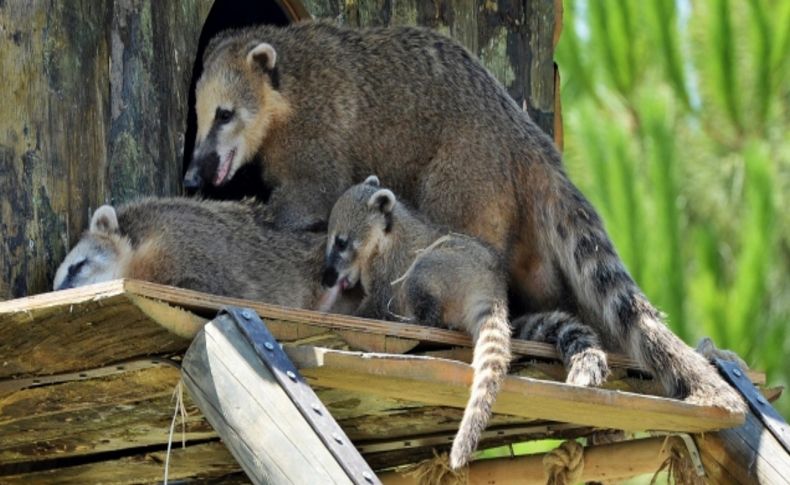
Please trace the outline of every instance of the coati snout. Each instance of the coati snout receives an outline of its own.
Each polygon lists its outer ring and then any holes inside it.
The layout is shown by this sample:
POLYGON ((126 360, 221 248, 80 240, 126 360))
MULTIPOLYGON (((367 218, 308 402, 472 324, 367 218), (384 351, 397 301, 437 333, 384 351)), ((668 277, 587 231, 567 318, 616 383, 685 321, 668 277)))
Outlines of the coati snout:
POLYGON ((264 141, 274 125, 287 117, 290 107, 279 92, 279 76, 276 66, 277 53, 274 47, 268 43, 257 40, 239 45, 219 35, 213 40, 204 60, 204 71, 196 86, 196 108, 198 127, 195 149, 192 160, 184 178, 184 186, 188 189, 199 189, 208 182, 218 188, 230 181, 240 168, 254 160, 263 150, 264 141), (245 53, 231 62, 216 62, 217 53, 229 49, 245 53))

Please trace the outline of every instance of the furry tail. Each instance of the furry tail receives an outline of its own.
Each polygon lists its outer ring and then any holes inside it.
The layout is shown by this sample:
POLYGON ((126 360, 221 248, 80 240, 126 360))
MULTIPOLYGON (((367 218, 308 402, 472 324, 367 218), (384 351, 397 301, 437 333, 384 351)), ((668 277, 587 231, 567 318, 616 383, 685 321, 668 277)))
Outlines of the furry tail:
POLYGON ((473 317, 470 327, 478 329, 475 339, 473 363, 474 375, 470 395, 460 426, 453 443, 450 458, 450 464, 453 469, 458 469, 466 465, 476 449, 480 437, 490 418, 494 401, 507 372, 511 357, 510 344, 510 327, 507 316, 507 306, 505 301, 486 304, 482 307, 473 308, 473 317))
POLYGON ((709 362, 689 347, 666 327, 659 312, 648 302, 619 259, 603 227, 603 223, 589 203, 562 174, 557 174, 561 197, 553 197, 553 202, 544 206, 541 213, 543 227, 547 228, 542 243, 543 250, 555 261, 572 289, 581 314, 587 323, 595 326, 609 345, 619 347, 660 379, 667 392, 673 397, 700 404, 717 406, 735 412, 745 412, 745 404, 736 391, 726 384, 709 362))
POLYGON ((582 323, 573 315, 559 311, 530 314, 520 317, 512 322, 515 338, 544 342, 555 345, 560 356, 568 372, 566 382, 570 384, 585 386, 598 386, 604 383, 610 372, 607 362, 606 354, 603 350, 598 336, 591 327, 582 323))

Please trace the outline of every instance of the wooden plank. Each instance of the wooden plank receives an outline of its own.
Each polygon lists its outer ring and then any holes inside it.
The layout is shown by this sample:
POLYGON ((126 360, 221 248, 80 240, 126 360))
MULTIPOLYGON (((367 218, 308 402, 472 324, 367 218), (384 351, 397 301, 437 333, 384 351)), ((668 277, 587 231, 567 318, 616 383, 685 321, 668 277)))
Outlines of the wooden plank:
MULTIPOLYGON (((622 392, 580 387, 513 376, 508 376, 494 406, 495 412, 530 418, 543 419, 601 427, 636 431, 653 430, 690 432, 714 430, 738 425, 743 422, 743 416, 716 408, 699 406, 671 399, 622 392)), ((416 356, 399 356, 383 354, 369 354, 298 347, 287 351, 304 376, 314 385, 352 390, 387 397, 395 397, 430 404, 450 406, 461 408, 465 406, 472 377, 471 366, 459 362, 416 356)))
MULTIPOLYGON (((124 286, 128 293, 168 302, 204 315, 209 311, 215 311, 227 305, 253 308, 269 325, 270 321, 308 324, 312 326, 356 332, 362 334, 385 335, 392 338, 432 342, 467 347, 473 346, 470 337, 462 332, 418 325, 384 321, 284 307, 228 297, 223 297, 135 280, 124 280, 124 286)), ((512 347, 513 353, 553 359, 559 358, 553 345, 532 341, 514 340, 512 347)), ((638 365, 634 360, 622 355, 609 354, 609 365, 639 369, 638 365)), ((4 309, 0 303, 0 315, 4 309)))
MULTIPOLYGON (((171 367, 156 367, 138 371, 124 373, 105 378, 71 382, 22 390, 0 398, 0 472, 9 465, 119 451, 166 443, 174 410, 173 391, 180 377, 178 369, 171 367)), ((188 414, 186 421, 186 440, 200 440, 215 437, 215 433, 198 411, 196 407, 186 395, 185 404, 188 414)), ((181 423, 179 419, 176 440, 181 441, 181 423)))
POLYGON ((701 454, 703 464, 710 474, 713 483, 781 484, 785 485, 790 483, 790 456, 773 435, 769 432, 751 411, 742 426, 713 433, 707 433, 695 436, 696 442, 701 454))
MULTIPOLYGON (((589 446, 584 449, 584 469, 578 482, 607 482, 623 480, 657 471, 668 456, 669 447, 666 438, 647 438, 605 445, 589 446)), ((542 485, 547 483, 543 466, 544 454, 533 454, 514 458, 482 460, 473 462, 468 469, 468 485, 542 485)), ((416 476, 401 472, 387 472, 379 475, 385 485, 417 485, 416 476)))
POLYGON ((254 483, 351 483, 348 477, 324 446, 268 370, 260 361, 244 337, 229 319, 217 319, 208 324, 197 336, 185 356, 182 369, 184 383, 195 401, 224 440, 229 449, 254 483))
MULTIPOLYGON (((56 292, 52 292, 0 303, 0 334, 12 336, 7 340, 0 341, 0 354, 9 364, 0 368, 0 378, 46 372, 55 373, 99 366, 115 361, 145 355, 184 351, 203 319, 213 317, 216 311, 227 305, 250 307, 262 316, 278 340, 286 342, 332 333, 346 338, 364 350, 397 352, 409 350, 421 341, 466 347, 472 346, 471 338, 461 332, 396 322, 389 322, 276 306, 234 298, 223 297, 146 282, 130 280, 117 280, 109 282, 56 292), (175 311, 168 310, 164 303, 186 309, 202 318, 183 315, 174 317, 175 311), (81 353, 81 349, 89 350, 78 363, 72 355, 81 353), (184 340, 166 331, 162 326, 178 333, 184 340), (56 324, 58 329, 57 335, 50 331, 56 324)), ((544 343, 513 340, 513 350, 515 354, 554 359, 558 359, 555 347, 544 343)), ((609 354, 610 366, 639 369, 634 361, 621 355, 609 354)))
MULTIPOLYGON (((106 485, 126 485, 146 483, 160 483, 164 476, 165 450, 110 458, 102 460, 78 465, 4 476, 0 476, 0 482, 7 484, 56 483, 62 485, 79 485, 100 483, 106 485)), ((195 482, 220 483, 227 485, 246 484, 250 482, 222 443, 216 441, 181 448, 180 443, 174 443, 171 453, 168 477, 172 483, 191 483, 195 482)))

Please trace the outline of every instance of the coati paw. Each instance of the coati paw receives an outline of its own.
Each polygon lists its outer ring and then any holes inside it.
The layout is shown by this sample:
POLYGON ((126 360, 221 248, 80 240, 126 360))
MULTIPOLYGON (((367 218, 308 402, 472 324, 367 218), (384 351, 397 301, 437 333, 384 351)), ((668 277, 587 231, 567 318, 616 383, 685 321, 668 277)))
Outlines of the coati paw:
POLYGON ((566 383, 574 385, 589 387, 590 386, 599 386, 605 382, 610 373, 607 361, 606 353, 599 349, 592 348, 588 348, 572 356, 568 366, 568 374, 566 379, 566 383))
POLYGON ((744 370, 748 370, 749 366, 735 352, 725 349, 718 349, 710 337, 703 337, 699 342, 696 348, 696 351, 712 363, 714 359, 718 359, 735 362, 744 370))

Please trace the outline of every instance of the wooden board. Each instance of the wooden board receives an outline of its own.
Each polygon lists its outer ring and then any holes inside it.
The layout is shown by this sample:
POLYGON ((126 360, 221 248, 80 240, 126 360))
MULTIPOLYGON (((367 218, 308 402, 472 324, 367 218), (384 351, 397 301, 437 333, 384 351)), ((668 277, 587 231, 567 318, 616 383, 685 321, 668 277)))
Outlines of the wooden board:
POLYGON ((230 319, 216 319, 204 328, 197 336, 185 356, 182 372, 185 384, 191 395, 223 438, 230 451, 254 483, 289 484, 307 483, 352 484, 350 478, 319 438, 269 370, 261 361, 230 319))
MULTIPOLYGON (((118 374, 105 378, 71 382, 22 390, 0 398, 0 476, 15 464, 82 456, 113 451, 138 448, 166 443, 174 409, 173 390, 180 377, 179 369, 172 367, 154 367, 148 369, 118 374)), ((186 439, 191 441, 217 437, 215 433, 188 398, 185 403, 188 414, 186 421, 186 439)), ((181 440, 181 423, 179 419, 176 440, 181 440)))
MULTIPOLYGON (((101 484, 106 485, 128 485, 146 483, 161 483, 164 476, 166 451, 151 451, 117 457, 111 457, 74 466, 60 467, 12 475, 0 476, 0 483, 11 485, 18 484, 22 485, 48 483, 63 485, 101 484)), ((168 477, 171 483, 221 483, 225 485, 238 485, 250 483, 224 445, 219 440, 207 443, 188 446, 182 449, 180 444, 174 444, 171 454, 168 477)))
MULTIPOLYGON (((139 356, 183 352, 204 322, 225 305, 250 307, 259 313, 279 341, 309 343, 313 345, 340 341, 355 349, 393 353, 406 352, 421 342, 467 347, 472 344, 468 336, 460 332, 423 326, 374 320, 282 307, 239 299, 218 296, 134 280, 118 280, 89 286, 38 295, 0 303, 0 334, 12 336, 7 340, 0 341, 0 355, 8 364, 0 368, 0 378, 79 370, 139 356), (78 362, 67 354, 85 354, 78 362), (187 309, 192 313, 174 311, 171 306, 187 309), (56 324, 58 333, 50 331, 56 324)), ((513 350, 516 354, 558 360, 554 346, 537 342, 514 340, 513 350)), ((620 355, 610 354, 609 361, 611 366, 639 369, 635 361, 620 355)))
MULTIPOLYGON (((692 432, 713 430, 735 426, 743 423, 743 416, 716 408, 699 406, 671 399, 568 385, 563 383, 550 382, 521 377, 508 376, 494 406, 495 412, 536 419, 543 419, 601 427, 638 431, 651 430, 692 432)), ((472 367, 455 361, 417 356, 400 356, 384 354, 371 354, 304 347, 288 348, 289 355, 312 385, 345 389, 425 403, 463 408, 468 397, 468 389, 472 380, 472 367)))

